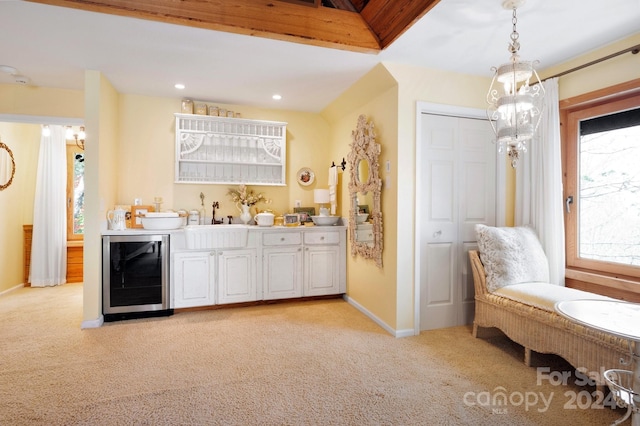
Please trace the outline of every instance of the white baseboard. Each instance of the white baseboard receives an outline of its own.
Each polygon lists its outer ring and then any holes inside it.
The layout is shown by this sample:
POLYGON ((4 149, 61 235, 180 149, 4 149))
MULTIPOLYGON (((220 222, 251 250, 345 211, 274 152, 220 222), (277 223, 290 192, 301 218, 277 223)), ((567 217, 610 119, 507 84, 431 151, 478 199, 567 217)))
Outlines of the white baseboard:
POLYGON ((16 290, 24 287, 24 284, 20 284, 18 285, 13 287, 6 290, 2 292, 0 292, 0 296, 7 294, 16 290))
POLYGON ((102 326, 104 322, 104 318, 101 314, 98 319, 92 320, 86 320, 82 321, 81 328, 81 329, 94 328, 98 328, 102 326))
POLYGON ((397 338, 404 337, 412 336, 415 334, 413 329, 400 330, 396 330, 391 327, 375 315, 347 295, 344 295, 344 300, 353 306, 381 327, 390 334, 397 338))

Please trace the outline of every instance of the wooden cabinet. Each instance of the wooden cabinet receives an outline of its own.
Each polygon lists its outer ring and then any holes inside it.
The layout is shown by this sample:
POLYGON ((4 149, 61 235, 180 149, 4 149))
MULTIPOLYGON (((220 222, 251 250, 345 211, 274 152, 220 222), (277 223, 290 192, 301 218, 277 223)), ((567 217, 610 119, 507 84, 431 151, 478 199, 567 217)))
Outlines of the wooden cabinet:
POLYGON ((212 251, 198 252, 178 252, 173 255, 173 292, 174 308, 181 308, 201 306, 206 306, 215 304, 215 287, 214 283, 215 277, 215 252, 212 251))
POLYGON ((286 185, 286 123, 190 114, 175 114, 176 123, 175 183, 242 183, 250 185, 286 185))
MULTIPOLYGON (((66 283, 77 283, 83 281, 83 241, 67 241, 67 264, 66 283)), ((31 258, 32 236, 32 231, 33 225, 23 225, 23 233, 24 239, 23 243, 24 281, 24 286, 30 286, 29 278, 31 258)))
POLYGON ((257 300, 256 273, 256 259, 257 255, 255 249, 248 249, 244 250, 225 250, 217 253, 218 265, 217 288, 218 292, 217 303, 220 304, 246 302, 257 300))

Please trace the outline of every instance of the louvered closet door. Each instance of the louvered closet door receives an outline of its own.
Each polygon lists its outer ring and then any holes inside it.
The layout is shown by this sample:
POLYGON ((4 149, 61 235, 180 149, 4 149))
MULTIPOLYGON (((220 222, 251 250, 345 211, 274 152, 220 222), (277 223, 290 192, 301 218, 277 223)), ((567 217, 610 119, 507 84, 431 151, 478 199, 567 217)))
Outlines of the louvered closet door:
POLYGON ((495 225, 495 145, 491 144, 492 132, 487 120, 473 119, 422 113, 421 133, 419 143, 423 144, 418 164, 423 180, 420 185, 422 192, 418 198, 423 214, 419 237, 420 251, 420 280, 421 290, 420 323, 423 330, 466 324, 473 321, 474 307, 474 297, 473 284, 467 251, 476 247, 474 227, 476 223, 495 225))

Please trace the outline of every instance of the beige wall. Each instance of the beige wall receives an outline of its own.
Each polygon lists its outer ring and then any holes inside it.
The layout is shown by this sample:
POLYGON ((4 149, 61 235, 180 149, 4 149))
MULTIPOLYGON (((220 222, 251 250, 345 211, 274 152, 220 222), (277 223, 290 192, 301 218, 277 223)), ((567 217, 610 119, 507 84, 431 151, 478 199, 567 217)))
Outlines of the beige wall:
POLYGON ((0 209, 2 220, 0 220, 0 293, 24 283, 23 274, 23 224, 31 224, 33 216, 33 201, 35 190, 35 177, 37 168, 41 129, 40 125, 0 122, 0 140, 7 145, 12 152, 16 166, 13 180, 10 186, 0 192, 0 209))

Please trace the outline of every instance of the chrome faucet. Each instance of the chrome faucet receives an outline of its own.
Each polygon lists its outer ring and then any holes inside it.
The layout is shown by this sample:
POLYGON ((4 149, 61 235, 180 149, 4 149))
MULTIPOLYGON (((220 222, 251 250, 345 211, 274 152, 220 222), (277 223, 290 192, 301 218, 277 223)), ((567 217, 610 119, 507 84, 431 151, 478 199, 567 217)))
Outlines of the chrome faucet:
POLYGON ((221 224, 223 223, 223 219, 217 220, 215 218, 216 209, 219 209, 219 202, 215 201, 214 201, 212 205, 212 210, 213 208, 212 215, 212 219, 211 224, 213 225, 217 224, 221 224))

